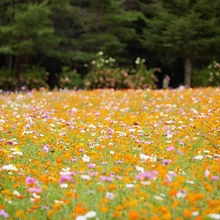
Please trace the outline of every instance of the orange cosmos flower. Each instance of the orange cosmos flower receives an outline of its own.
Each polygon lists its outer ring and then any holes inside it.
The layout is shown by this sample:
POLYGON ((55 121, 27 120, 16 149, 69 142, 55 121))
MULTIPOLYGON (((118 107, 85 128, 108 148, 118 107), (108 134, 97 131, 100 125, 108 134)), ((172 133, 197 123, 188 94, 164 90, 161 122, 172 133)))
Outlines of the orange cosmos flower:
POLYGON ((107 213, 108 212, 108 208, 104 206, 101 206, 100 209, 102 212, 107 213))
POLYGON ((128 214, 129 219, 132 220, 140 219, 141 216, 140 215, 137 211, 133 210, 130 210, 128 214))
POLYGON ((185 209, 184 211, 183 209, 183 214, 185 218, 190 218, 192 214, 191 211, 185 209))
POLYGON ((80 215, 86 213, 87 209, 88 208, 83 208, 80 204, 76 206, 75 205, 74 212, 74 213, 80 215))

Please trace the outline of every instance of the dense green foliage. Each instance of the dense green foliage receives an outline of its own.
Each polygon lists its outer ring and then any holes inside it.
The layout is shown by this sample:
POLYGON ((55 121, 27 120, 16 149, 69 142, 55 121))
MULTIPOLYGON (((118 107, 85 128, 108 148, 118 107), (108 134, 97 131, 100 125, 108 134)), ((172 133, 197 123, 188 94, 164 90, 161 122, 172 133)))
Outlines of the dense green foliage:
POLYGON ((218 86, 220 85, 220 64, 215 61, 214 61, 207 67, 202 69, 196 70, 194 70, 192 76, 192 85, 193 87, 197 87, 218 86))
MULTIPOLYGON (((29 88, 45 86, 75 88, 83 88, 88 80, 91 79, 89 88, 107 87, 120 88, 141 88, 150 87, 155 81, 150 77, 154 68, 164 66, 171 72, 180 58, 183 64, 180 68, 185 69, 185 85, 190 86, 192 69, 203 68, 220 56, 220 0, 211 3, 207 0, 174 0, 170 1, 160 0, 136 0, 132 1, 126 0, 56 0, 52 1, 42 0, 0 0, 0 88, 7 89, 19 89, 22 85, 29 88), (113 66, 108 68, 106 64, 104 70, 105 74, 110 75, 103 78, 113 79, 114 83, 109 83, 102 79, 102 86, 94 82, 94 77, 99 78, 100 71, 95 70, 91 62, 97 59, 96 55, 100 50, 116 61, 113 66), (134 65, 138 56, 146 60, 141 71, 139 66, 134 65), (147 70, 145 64, 153 69, 147 70), (129 81, 135 84, 129 86, 129 81)), ((179 72, 175 72, 176 77, 179 72)))
POLYGON ((211 5, 209 0, 198 0, 194 1, 186 0, 169 0, 171 1, 162 0, 150 5, 150 7, 146 7, 146 12, 152 16, 144 19, 147 25, 144 29, 143 41, 142 42, 145 47, 150 48, 156 52, 167 54, 172 58, 180 57, 184 60, 185 76, 185 85, 191 86, 191 73, 193 60, 198 59, 204 59, 205 57, 209 57, 215 54, 216 50, 219 50, 220 42, 220 28, 219 24, 220 20, 220 1, 216 0, 211 5), (152 12, 149 8, 154 9, 152 12))

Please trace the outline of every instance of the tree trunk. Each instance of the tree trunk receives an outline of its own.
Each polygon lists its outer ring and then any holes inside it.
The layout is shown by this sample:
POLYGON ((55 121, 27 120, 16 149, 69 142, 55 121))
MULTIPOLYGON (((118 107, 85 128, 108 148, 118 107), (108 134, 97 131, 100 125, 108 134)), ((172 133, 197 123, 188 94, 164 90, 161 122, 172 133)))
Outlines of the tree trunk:
POLYGON ((13 67, 13 59, 12 55, 10 55, 6 57, 7 61, 6 60, 7 64, 7 65, 10 71, 12 71, 13 67))
POLYGON ((19 64, 20 60, 20 56, 18 54, 15 59, 14 67, 15 71, 15 73, 17 81, 17 88, 19 91, 21 84, 20 81, 21 83, 20 74, 20 62, 19 64))
POLYGON ((191 78, 192 68, 192 64, 191 59, 187 57, 186 59, 185 57, 184 64, 184 83, 185 87, 186 87, 190 88, 191 86, 191 78))

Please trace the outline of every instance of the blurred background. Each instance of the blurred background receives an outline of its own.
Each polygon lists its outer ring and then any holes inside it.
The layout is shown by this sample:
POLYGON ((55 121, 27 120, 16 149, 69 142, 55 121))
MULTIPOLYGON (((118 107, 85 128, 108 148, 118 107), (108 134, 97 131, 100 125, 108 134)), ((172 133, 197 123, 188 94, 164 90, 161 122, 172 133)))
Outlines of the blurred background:
POLYGON ((219 86, 220 82, 220 66, 218 62, 220 55, 220 0, 211 1, 207 0, 82 0, 0 0, 0 90, 26 90, 43 87, 51 89, 60 88, 79 89, 113 88, 115 89, 176 88, 182 85, 186 87, 219 86))

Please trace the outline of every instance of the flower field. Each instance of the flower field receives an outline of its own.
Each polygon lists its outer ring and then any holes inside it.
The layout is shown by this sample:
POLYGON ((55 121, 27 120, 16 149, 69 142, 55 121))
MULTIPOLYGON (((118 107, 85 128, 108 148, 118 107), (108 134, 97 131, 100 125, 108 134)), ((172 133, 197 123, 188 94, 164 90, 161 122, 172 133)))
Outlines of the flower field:
POLYGON ((27 93, 0 94, 0 219, 75 219, 79 220, 90 219, 106 220, 111 219, 154 219, 173 219, 177 220, 186 219, 220 219, 220 94, 220 88, 206 88, 202 89, 168 90, 128 90, 122 91, 106 90, 84 91, 34 91, 27 93))

